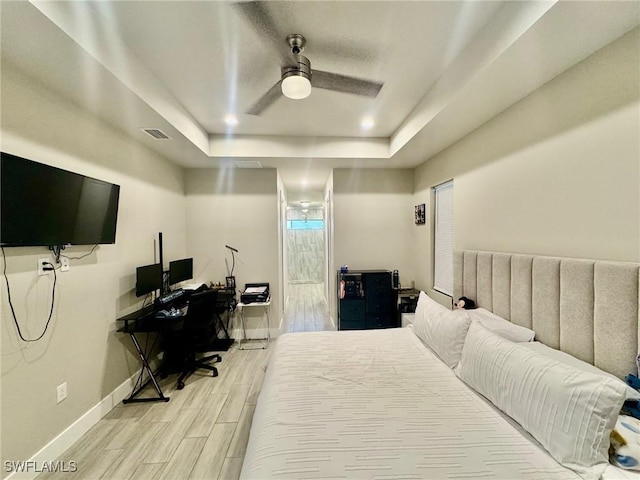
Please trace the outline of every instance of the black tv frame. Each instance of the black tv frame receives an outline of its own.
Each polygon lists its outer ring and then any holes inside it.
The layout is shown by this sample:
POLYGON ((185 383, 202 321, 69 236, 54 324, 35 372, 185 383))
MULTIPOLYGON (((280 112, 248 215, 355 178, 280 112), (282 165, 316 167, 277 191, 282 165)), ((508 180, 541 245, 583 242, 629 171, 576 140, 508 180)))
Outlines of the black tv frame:
POLYGON ((63 247, 69 245, 115 244, 119 202, 120 186, 111 183, 65 170, 4 152, 0 152, 0 212, 1 220, 0 245, 4 247, 31 246, 63 247))

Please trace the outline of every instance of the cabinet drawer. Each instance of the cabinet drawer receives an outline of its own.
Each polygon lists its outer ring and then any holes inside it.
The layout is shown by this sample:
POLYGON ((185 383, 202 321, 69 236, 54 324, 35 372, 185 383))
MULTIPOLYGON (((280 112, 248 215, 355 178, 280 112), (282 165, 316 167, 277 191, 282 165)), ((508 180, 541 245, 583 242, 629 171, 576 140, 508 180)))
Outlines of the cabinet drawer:
POLYGON ((341 299, 340 302, 340 309, 339 314, 341 321, 346 320, 358 320, 363 321, 365 314, 365 301, 360 299, 341 299))
POLYGON ((391 288, 391 276, 390 272, 381 272, 379 273, 371 273, 363 274, 363 285, 365 292, 365 296, 374 295, 387 294, 391 288))
POLYGON ((397 327, 397 318, 393 315, 370 315, 370 314, 366 316, 366 328, 368 329, 397 327))
POLYGON ((383 298, 366 298, 366 313, 369 314, 378 314, 376 315, 387 314, 393 310, 394 306, 388 297, 383 298))
POLYGON ((339 330, 360 330, 366 328, 366 323, 364 317, 356 319, 346 319, 340 318, 339 325, 339 330))

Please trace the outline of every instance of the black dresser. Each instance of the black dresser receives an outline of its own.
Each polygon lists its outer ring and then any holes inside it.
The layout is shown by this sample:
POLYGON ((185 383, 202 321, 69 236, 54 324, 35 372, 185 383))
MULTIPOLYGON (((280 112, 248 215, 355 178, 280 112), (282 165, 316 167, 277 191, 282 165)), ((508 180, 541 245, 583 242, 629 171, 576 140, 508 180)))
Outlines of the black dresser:
POLYGON ((397 290, 392 288, 392 272, 387 270, 356 270, 345 273, 337 272, 338 316, 338 330, 344 330, 400 327, 397 302, 398 302, 397 290))

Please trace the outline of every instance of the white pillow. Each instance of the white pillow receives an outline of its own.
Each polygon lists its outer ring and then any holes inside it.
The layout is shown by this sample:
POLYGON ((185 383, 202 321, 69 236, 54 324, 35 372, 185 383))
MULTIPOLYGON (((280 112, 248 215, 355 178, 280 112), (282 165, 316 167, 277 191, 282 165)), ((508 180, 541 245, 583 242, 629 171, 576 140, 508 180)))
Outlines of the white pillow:
POLYGON ((609 436, 614 426, 625 396, 624 386, 605 377, 582 371, 534 352, 523 345, 509 341, 493 333, 477 322, 471 323, 456 374, 467 384, 486 397, 495 405, 515 420, 526 430, 561 464, 588 478, 599 478, 608 464, 609 436))
POLYGON ((414 332, 441 360, 451 368, 456 366, 460 358, 466 335, 471 319, 463 312, 453 312, 427 296, 424 292, 420 292, 414 320, 414 332))
POLYGON ((420 291, 418 299, 414 313, 414 326, 417 320, 418 323, 423 316, 425 309, 427 305, 432 299, 426 295, 425 291, 420 291))
POLYGON ((640 393, 617 377, 577 358, 567 353, 550 347, 540 342, 530 342, 522 345, 539 354, 544 355, 554 360, 571 366, 581 370, 610 378, 624 385, 626 389, 626 399, 640 399, 640 393))
POLYGON ((532 342, 535 336, 535 332, 527 328, 513 323, 503 318, 498 315, 483 308, 478 308, 466 311, 472 319, 478 320, 481 324, 490 330, 506 339, 516 342, 532 342))

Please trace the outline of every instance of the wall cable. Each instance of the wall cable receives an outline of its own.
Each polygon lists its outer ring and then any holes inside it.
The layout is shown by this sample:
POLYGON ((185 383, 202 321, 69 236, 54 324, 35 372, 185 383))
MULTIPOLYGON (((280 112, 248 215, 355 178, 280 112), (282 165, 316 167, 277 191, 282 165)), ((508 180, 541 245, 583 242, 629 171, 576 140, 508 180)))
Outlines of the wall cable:
POLYGON ((52 291, 51 307, 47 321, 43 331, 36 339, 28 339, 23 336, 15 311, 12 301, 9 281, 7 274, 7 262, 4 247, 1 247, 4 265, 3 269, 3 273, 7 287, 7 293, 8 301, 12 314, 13 319, 17 329, 20 338, 25 342, 35 342, 41 339, 47 331, 52 317, 55 300, 55 293, 57 278, 55 267, 51 262, 43 262, 43 264, 51 266, 51 270, 54 274, 54 279, 52 291))
POLYGON ((65 255, 61 255, 61 256, 70 260, 77 260, 82 259, 92 254, 95 249, 97 248, 98 244, 95 244, 92 248, 87 254, 77 257, 72 257, 65 255))

